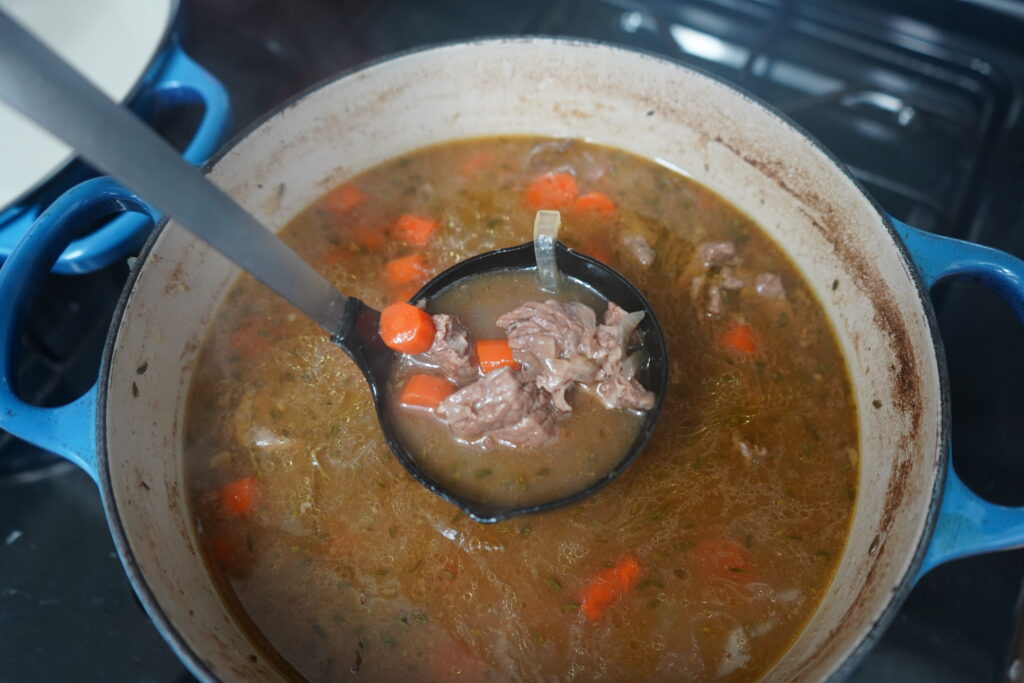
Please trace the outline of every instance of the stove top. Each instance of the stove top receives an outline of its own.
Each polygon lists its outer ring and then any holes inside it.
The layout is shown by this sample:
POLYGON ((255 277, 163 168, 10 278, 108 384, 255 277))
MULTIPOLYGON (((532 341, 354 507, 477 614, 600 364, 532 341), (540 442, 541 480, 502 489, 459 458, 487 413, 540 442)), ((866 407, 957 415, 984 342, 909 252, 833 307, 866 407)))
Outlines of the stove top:
MULTIPOLYGON (((988 244, 1024 256, 1024 5, 1012 0, 910 0, 866 2, 758 0, 519 0, 514 3, 477 3, 452 0, 292 0, 209 0, 185 4, 184 48, 226 85, 234 103, 236 131, 305 87, 355 64, 419 45, 490 35, 539 33, 599 39, 656 52, 715 73, 778 107, 832 150, 889 213, 917 227, 988 244)), ((115 555, 93 483, 71 466, 0 431, 0 681, 59 680, 191 681, 140 609, 115 555)), ((918 583, 890 628, 853 677, 854 681, 1006 681, 1024 564, 1024 550, 962 560, 934 570, 918 583)), ((1024 331, 997 297, 972 283, 941 285, 934 294, 949 363, 953 398, 954 466, 972 489, 999 504, 1024 505, 1024 460, 1015 452, 1024 418, 1024 401, 1013 380, 1024 377, 1024 331)), ((101 347, 128 267, 117 265, 87 276, 50 278, 40 295, 23 341, 22 386, 25 395, 44 405, 59 405, 88 387, 97 372, 101 347)), ((173 139, 195 118, 195 112, 170 111, 161 116, 161 129, 173 139)))

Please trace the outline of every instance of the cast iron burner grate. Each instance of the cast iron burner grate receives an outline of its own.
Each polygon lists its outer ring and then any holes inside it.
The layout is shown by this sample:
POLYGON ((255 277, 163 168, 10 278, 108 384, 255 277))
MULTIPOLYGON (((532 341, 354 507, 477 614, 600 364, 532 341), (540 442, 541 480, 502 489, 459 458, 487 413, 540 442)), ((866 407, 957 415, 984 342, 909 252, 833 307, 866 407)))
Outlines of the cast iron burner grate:
POLYGON ((559 34, 586 24, 592 37, 619 42, 662 53, 711 72, 737 84, 779 108, 831 149, 887 211, 919 227, 951 236, 967 215, 979 168, 1012 98, 1008 84, 989 61, 920 38, 926 26, 909 21, 888 21, 865 10, 829 7, 824 4, 741 0, 674 3, 663 0, 645 3, 609 0, 597 4, 573 0, 559 19, 543 29, 559 34))

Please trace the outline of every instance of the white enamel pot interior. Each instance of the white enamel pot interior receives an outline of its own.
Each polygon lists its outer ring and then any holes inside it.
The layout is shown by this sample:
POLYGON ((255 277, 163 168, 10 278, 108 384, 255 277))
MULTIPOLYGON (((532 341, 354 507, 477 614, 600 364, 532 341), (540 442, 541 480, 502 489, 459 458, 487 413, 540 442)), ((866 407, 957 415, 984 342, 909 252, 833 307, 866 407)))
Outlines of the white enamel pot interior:
MULTIPOLYGON (((268 226, 277 230, 326 190, 361 171, 416 148, 458 138, 504 134, 582 137, 658 160, 695 178, 749 214, 795 261, 828 312, 849 365, 858 407, 860 475, 852 532, 836 576, 809 625, 767 675, 768 680, 817 680, 847 671, 880 632, 911 583, 930 529, 947 424, 939 359, 930 312, 912 266, 883 215, 828 154, 795 127, 759 103, 712 78, 658 58, 599 44, 541 39, 513 39, 449 45, 383 61, 312 90, 244 135, 211 167, 210 176, 268 226)), ((235 622, 201 558, 182 481, 182 436, 187 391, 206 327, 237 273, 236 268, 171 221, 150 241, 144 261, 134 272, 108 346, 99 410, 101 482, 119 551, 150 613, 176 651, 200 677, 272 681, 283 675, 235 622)))

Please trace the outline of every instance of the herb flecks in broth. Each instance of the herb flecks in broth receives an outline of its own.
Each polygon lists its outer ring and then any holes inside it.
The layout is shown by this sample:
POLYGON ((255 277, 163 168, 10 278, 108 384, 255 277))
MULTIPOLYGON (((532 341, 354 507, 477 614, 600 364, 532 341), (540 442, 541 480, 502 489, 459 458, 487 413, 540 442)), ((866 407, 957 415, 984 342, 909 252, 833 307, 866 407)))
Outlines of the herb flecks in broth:
MULTIPOLYGON (((406 678, 488 680, 576 677, 589 680, 750 680, 769 668, 794 639, 826 590, 844 549, 855 489, 856 416, 843 359, 819 304, 801 276, 753 222, 708 190, 660 166, 622 152, 574 141, 501 138, 451 144, 418 151, 370 170, 329 193, 281 232, 294 247, 342 290, 378 308, 408 297, 409 289, 457 261, 481 252, 528 241, 536 208, 563 210, 563 241, 614 266, 639 287, 658 314, 670 350, 670 388, 658 427, 641 457, 613 484, 578 506, 486 527, 472 522, 409 478, 382 441, 367 387, 350 361, 314 326, 244 276, 210 327, 191 391, 187 427, 187 473, 198 530, 214 572, 271 644, 306 677, 318 680, 354 677, 386 681, 406 678), (417 221, 398 226, 403 214, 434 222, 429 228, 417 221), (560 176, 533 187, 546 174, 569 174, 576 186, 560 176)), ((510 487, 557 475, 551 467, 512 473, 510 487)), ((480 466, 464 476, 482 482, 497 475, 480 466)))

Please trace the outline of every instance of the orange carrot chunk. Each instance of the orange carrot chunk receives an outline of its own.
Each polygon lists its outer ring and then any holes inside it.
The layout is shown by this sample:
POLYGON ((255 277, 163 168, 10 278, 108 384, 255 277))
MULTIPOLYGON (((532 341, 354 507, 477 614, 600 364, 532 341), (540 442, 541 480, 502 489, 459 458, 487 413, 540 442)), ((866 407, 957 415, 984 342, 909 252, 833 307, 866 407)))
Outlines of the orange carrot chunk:
POLYGON ((401 405, 408 407, 418 407, 434 409, 447 397, 455 391, 455 387, 443 378, 426 374, 415 374, 408 379, 402 390, 399 398, 401 405))
POLYGON ((353 228, 350 234, 352 242, 364 249, 371 252, 376 252, 382 249, 385 244, 385 238, 384 231, 378 227, 374 227, 363 225, 353 228))
POLYGON ((757 353, 759 345, 751 326, 746 324, 740 324, 734 326, 720 336, 720 340, 723 346, 727 349, 747 355, 757 353))
POLYGON ((431 316, 421 309, 408 303, 400 302, 385 307, 381 312, 379 326, 379 334, 386 345, 394 350, 409 354, 416 354, 426 352, 432 344, 436 330, 431 316))
POLYGON ((635 588, 639 582, 643 571, 636 559, 630 555, 619 560, 613 567, 602 570, 584 589, 581 600, 581 609, 589 621, 595 621, 600 618, 606 609, 628 592, 635 588))
POLYGON ((477 175, 487 167, 491 160, 491 155, 486 152, 479 152, 470 156, 463 160, 459 167, 459 175, 464 178, 469 178, 477 175))
POLYGON ((368 196, 367 194, 354 185, 349 184, 345 184, 331 191, 323 198, 322 203, 324 207, 339 214, 344 214, 351 211, 365 202, 368 196))
POLYGON ((221 516, 225 518, 249 517, 255 509, 257 501, 259 484, 254 477, 246 477, 241 479, 229 482, 222 487, 220 495, 221 516))
POLYGON ((506 366, 511 367, 515 370, 520 369, 520 364, 513 359, 512 351, 507 339, 481 339, 476 342, 476 349, 480 367, 485 374, 506 366))
POLYGON ((578 251, 607 265, 614 266, 611 251, 603 244, 597 240, 590 240, 579 247, 578 251))
POLYGON ((597 192, 590 192, 579 197, 573 202, 572 209, 575 214, 598 218, 609 218, 615 215, 616 210, 616 206, 613 200, 603 193, 597 192))
POLYGON ((437 226, 437 221, 431 219, 408 214, 403 214, 396 223, 393 229, 393 234, 398 238, 408 243, 422 247, 427 245, 432 234, 437 226))
POLYGON ((578 194, 578 189, 575 177, 571 174, 566 172, 551 172, 542 175, 535 179, 528 187, 526 193, 526 201, 534 209, 560 210, 571 206, 578 194))
POLYGON ((414 283, 425 279, 426 273, 425 255, 418 252, 407 256, 388 261, 385 265, 385 275, 388 282, 393 288, 414 283))

